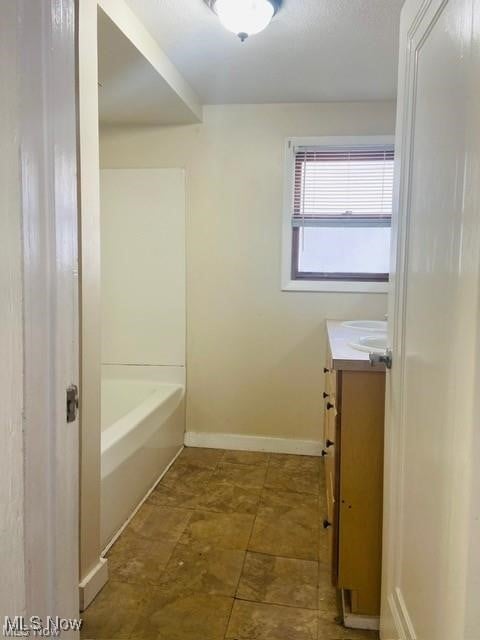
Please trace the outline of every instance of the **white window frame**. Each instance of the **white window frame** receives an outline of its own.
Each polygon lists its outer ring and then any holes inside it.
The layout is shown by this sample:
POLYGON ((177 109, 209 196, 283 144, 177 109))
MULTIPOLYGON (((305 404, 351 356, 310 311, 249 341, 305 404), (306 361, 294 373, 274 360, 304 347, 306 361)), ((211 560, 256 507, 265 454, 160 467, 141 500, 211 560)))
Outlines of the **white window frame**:
POLYGON ((299 146, 329 146, 336 145, 340 146, 355 145, 395 144, 395 135, 372 135, 368 136, 354 136, 290 137, 286 139, 285 146, 284 191, 282 226, 281 284, 282 291, 327 292, 374 293, 389 293, 389 282, 336 281, 310 280, 292 280, 291 276, 292 260, 292 209, 294 182, 294 168, 295 158, 294 149, 299 146))

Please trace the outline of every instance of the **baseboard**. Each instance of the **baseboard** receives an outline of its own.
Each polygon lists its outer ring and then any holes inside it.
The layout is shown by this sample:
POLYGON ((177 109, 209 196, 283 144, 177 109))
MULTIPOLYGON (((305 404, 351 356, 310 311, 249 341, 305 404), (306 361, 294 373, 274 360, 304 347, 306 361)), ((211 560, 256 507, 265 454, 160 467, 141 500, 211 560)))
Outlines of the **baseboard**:
POLYGON ((394 592, 388 597, 388 602, 397 632, 400 640, 417 640, 417 636, 416 634, 404 600, 401 592, 399 588, 396 588, 394 592))
POLYGON ((98 563, 79 585, 80 605, 80 611, 84 611, 90 604, 108 580, 108 562, 106 558, 100 557, 98 563))
POLYGON ((345 628, 378 631, 380 621, 379 616, 372 616, 355 614, 351 612, 348 594, 346 595, 343 589, 341 593, 342 597, 343 621, 345 628))
POLYGON ((189 447, 196 447, 215 448, 231 450, 256 451, 261 451, 275 453, 298 454, 302 455, 319 456, 322 450, 322 444, 320 441, 300 440, 285 438, 258 436, 249 436, 237 434, 211 433, 189 431, 185 433, 185 445, 189 447))

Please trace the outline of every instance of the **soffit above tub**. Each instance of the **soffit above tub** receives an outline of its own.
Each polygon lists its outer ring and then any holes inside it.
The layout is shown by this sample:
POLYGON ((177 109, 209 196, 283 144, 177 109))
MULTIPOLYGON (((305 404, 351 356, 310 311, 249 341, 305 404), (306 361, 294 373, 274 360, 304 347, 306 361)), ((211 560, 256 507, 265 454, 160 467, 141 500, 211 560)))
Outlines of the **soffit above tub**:
POLYGON ((399 16, 403 0, 283 0, 281 9, 266 30, 242 43, 238 38, 224 29, 218 19, 202 0, 126 0, 185 78, 195 90, 204 104, 393 100, 396 96, 399 16))
POLYGON ((101 125, 166 125, 194 123, 201 121, 202 109, 198 99, 194 92, 145 28, 122 0, 100 0, 98 11, 98 63, 99 119, 101 125))

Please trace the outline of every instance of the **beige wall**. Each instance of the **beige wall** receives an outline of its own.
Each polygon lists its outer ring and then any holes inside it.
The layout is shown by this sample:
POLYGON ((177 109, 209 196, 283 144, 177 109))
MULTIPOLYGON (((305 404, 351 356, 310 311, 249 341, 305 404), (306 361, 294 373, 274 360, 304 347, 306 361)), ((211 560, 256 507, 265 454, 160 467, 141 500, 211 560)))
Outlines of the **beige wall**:
POLYGON ((392 134, 394 130, 395 104, 379 103, 333 103, 298 105, 241 105, 204 107, 204 124, 179 127, 103 130, 101 136, 101 166, 106 167, 185 167, 187 174, 187 427, 189 431, 272 436, 309 440, 319 439, 321 431, 321 405, 322 368, 325 355, 324 322, 326 318, 381 318, 386 310, 386 296, 382 294, 284 292, 280 291, 280 263, 284 141, 287 136, 392 134))

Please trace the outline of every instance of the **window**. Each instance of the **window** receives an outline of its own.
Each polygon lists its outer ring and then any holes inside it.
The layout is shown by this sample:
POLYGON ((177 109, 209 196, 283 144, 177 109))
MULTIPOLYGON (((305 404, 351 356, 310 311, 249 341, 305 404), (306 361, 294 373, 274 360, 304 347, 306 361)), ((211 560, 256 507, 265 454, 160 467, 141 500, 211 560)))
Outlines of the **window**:
POLYGON ((394 150, 392 138, 379 137, 359 138, 313 139, 292 139, 287 142, 287 181, 284 229, 284 262, 284 289, 385 291, 388 280, 390 253, 390 233, 392 209, 394 150))

